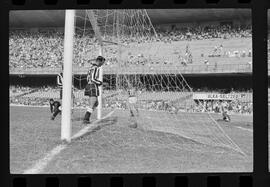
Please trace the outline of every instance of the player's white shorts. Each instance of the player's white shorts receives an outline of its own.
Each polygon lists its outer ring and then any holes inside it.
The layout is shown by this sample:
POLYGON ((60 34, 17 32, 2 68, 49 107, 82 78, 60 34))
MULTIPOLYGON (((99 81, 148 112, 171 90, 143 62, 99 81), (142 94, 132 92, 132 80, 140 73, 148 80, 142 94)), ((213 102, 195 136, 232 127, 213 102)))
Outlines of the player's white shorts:
POLYGON ((130 104, 135 104, 137 101, 137 97, 130 97, 129 96, 128 101, 130 104))

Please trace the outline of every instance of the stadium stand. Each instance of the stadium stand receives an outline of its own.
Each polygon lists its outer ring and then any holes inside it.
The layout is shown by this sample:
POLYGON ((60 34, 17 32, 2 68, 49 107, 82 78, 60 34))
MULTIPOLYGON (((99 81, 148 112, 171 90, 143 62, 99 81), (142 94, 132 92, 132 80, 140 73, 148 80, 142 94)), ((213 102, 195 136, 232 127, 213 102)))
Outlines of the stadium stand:
MULTIPOLYGON (((161 42, 162 46, 162 50, 159 55, 169 54, 173 57, 168 61, 149 61, 139 54, 128 54, 128 60, 121 69, 126 73, 138 73, 149 74, 155 70, 157 74, 168 73, 181 74, 190 73, 231 73, 252 72, 252 62, 251 29, 250 25, 243 27, 232 27, 227 24, 222 26, 175 28, 165 32, 161 27, 157 27, 158 41, 153 41, 148 38, 144 38, 139 41, 136 37, 132 38, 125 38, 120 42, 124 43, 141 42, 139 43, 155 42, 161 42)), ((63 43, 64 33, 58 30, 52 29, 44 29, 33 32, 32 31, 20 29, 10 31, 9 44, 9 51, 10 61, 9 66, 11 74, 31 73, 36 74, 57 74, 60 70, 63 59, 63 43)), ((51 87, 36 88, 12 86, 10 88, 10 103, 14 104, 33 105, 48 105, 48 98, 57 98, 57 88, 51 87)), ((78 56, 83 49, 81 43, 94 43, 96 42, 91 31, 87 31, 87 38, 79 30, 75 35, 76 40, 74 48, 75 50, 75 63, 74 72, 85 75, 88 65, 87 61, 95 56, 87 56, 87 59, 81 60, 78 56)), ((146 99, 144 105, 145 109, 176 111, 176 108, 169 102, 156 100, 146 99)), ((231 112, 238 113, 252 113, 252 101, 242 102, 226 102, 227 107, 231 112)), ((199 103, 194 103, 194 107, 188 110, 194 112, 198 112, 205 108, 209 112, 221 112, 217 109, 221 102, 205 101, 203 106, 199 103)), ((104 74, 114 74, 117 70, 116 60, 115 56, 116 50, 111 49, 107 58, 107 63, 104 70, 104 74)), ((111 101, 111 103, 107 102, 105 107, 111 107, 114 105, 124 109, 125 105, 124 101, 111 101)), ((86 106, 86 101, 83 96, 80 96, 81 100, 74 104, 77 106, 86 106)), ((79 95, 83 93, 78 92, 74 94, 79 95)), ((90 44, 88 50, 92 50, 90 44)))
POLYGON ((162 30, 158 28, 158 32, 162 39, 162 40, 167 42, 183 40, 201 40, 206 39, 221 38, 226 39, 244 37, 251 37, 251 25, 244 26, 240 27, 233 27, 229 25, 225 25, 221 26, 215 26, 199 27, 201 26, 196 27, 178 28, 173 29, 169 31, 162 32, 162 30))
MULTIPOLYGON (((152 71, 156 69, 162 71, 171 71, 177 69, 178 71, 190 73, 233 72, 252 72, 252 46, 250 45, 251 35, 251 30, 250 26, 239 28, 231 28, 230 26, 214 27, 175 29, 167 32, 157 29, 160 40, 155 42, 162 42, 162 50, 159 55, 168 54, 172 55, 170 61, 147 60, 139 54, 128 54, 128 61, 124 64, 128 67, 132 66, 133 71, 139 72, 141 68, 148 69, 152 71)), ((31 32, 27 30, 11 30, 9 40, 10 72, 15 74, 22 71, 27 72, 31 71, 39 73, 41 72, 54 73, 58 72, 55 68, 60 68, 63 60, 63 32, 52 29, 43 30, 36 32, 31 32)), ((89 65, 87 61, 95 56, 87 56, 87 60, 78 58, 82 50, 80 43, 95 43, 92 32, 88 31, 87 38, 77 31, 75 46, 75 62, 78 66, 74 69, 79 73, 83 71, 84 67, 89 65)), ((107 62, 107 71, 113 71, 116 66, 115 50, 111 49, 108 53, 107 62)), ((136 38, 130 38, 128 39, 123 39, 123 43, 137 42, 146 43, 151 39, 145 38, 138 42, 136 38)), ((92 50, 90 44, 88 50, 92 50)))

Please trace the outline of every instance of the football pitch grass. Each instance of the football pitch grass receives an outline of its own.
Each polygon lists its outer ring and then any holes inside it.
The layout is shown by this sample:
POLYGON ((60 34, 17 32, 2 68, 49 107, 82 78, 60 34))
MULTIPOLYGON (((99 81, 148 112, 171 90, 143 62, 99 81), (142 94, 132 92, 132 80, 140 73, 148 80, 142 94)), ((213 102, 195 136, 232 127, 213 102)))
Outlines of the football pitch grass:
MULTIPOLYGON (((219 123, 223 129, 230 137, 242 150, 246 155, 246 157, 228 148, 222 147, 216 147, 200 143, 187 138, 170 130, 140 128, 140 124, 136 129, 128 127, 129 123, 127 113, 117 110, 109 117, 97 123, 96 128, 79 138, 74 140, 69 144, 60 152, 47 162, 41 173, 164 173, 197 172, 251 172, 253 169, 253 120, 251 116, 232 115, 232 123, 220 122, 219 123)), ((49 152, 61 144, 60 138, 61 128, 60 124, 62 116, 58 116, 54 121, 50 121, 50 116, 49 107, 36 107, 10 106, 10 173, 22 173, 32 167, 49 152)), ((72 122, 72 132, 74 134, 84 128, 81 122, 83 112, 75 109, 72 122)), ((156 119, 160 118, 159 112, 152 112, 152 117, 156 119)), ((220 115, 212 115, 216 120, 220 118, 220 115)), ((185 114, 196 118, 197 114, 185 114)), ((103 116, 110 112, 105 110, 103 116)), ((143 125, 147 125, 146 122, 139 122, 143 125)), ((199 121, 196 126, 200 126, 199 121)))

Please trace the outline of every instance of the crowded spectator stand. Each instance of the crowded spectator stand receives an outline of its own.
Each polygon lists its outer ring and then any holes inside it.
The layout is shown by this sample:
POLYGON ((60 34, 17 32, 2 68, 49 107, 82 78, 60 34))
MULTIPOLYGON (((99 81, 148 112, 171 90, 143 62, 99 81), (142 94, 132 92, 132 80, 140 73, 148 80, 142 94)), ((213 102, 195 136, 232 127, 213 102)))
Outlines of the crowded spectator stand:
MULTIPOLYGON (((156 43, 161 45, 170 58, 166 60, 145 54, 136 51, 132 51, 122 54, 125 59, 120 65, 117 59, 117 47, 107 47, 104 51, 107 60, 104 68, 104 72, 120 68, 124 71, 133 71, 130 73, 165 73, 169 74, 184 73, 196 73, 200 72, 204 73, 229 72, 252 72, 252 52, 251 47, 243 47, 232 49, 225 42, 235 40, 235 44, 240 40, 247 41, 243 46, 251 40, 251 25, 240 27, 235 27, 228 25, 217 26, 177 28, 166 30, 156 27, 157 37, 151 36, 136 38, 136 36, 127 38, 123 37, 119 41, 124 45, 135 44, 145 46, 150 43, 156 43), (206 51, 202 51, 200 46, 196 48, 196 44, 201 44, 198 42, 205 42, 204 47, 208 46, 206 51), (215 41, 213 46, 209 46, 208 43, 215 41), (183 46, 182 50, 178 46, 183 46), (195 45, 191 42, 197 42, 195 45)), ((16 72, 25 72, 31 69, 35 72, 38 68, 42 72, 46 71, 49 73, 56 72, 58 73, 63 61, 63 50, 64 32, 54 29, 46 29, 35 31, 12 29, 9 34, 9 68, 11 73, 16 70, 16 72)), ((145 109, 162 110, 173 112, 185 111, 192 112, 219 112, 218 107, 221 103, 225 103, 229 111, 236 113, 252 113, 252 102, 247 102, 236 100, 207 100, 193 99, 191 103, 186 103, 190 107, 184 106, 175 106, 172 101, 160 100, 141 100, 141 107, 145 109)), ((89 66, 89 59, 94 59, 97 54, 93 54, 97 42, 92 31, 87 31, 83 34, 80 30, 76 31, 74 46, 74 70, 87 69, 89 66)), ((34 97, 28 97, 26 93, 31 92, 34 88, 26 87, 10 87, 10 103, 16 104, 33 105, 47 105, 49 96, 39 95, 38 94, 34 97)), ((125 100, 117 98, 104 102, 107 107, 112 107, 125 108, 125 100)), ((52 92, 56 89, 50 86, 46 88, 35 88, 35 93, 48 92, 52 92)), ((81 106, 86 105, 86 100, 81 96, 74 105, 81 106)), ((110 35, 106 40, 111 41, 110 35)), ((161 50, 160 55, 164 55, 161 50)))
MULTIPOLYGON (((251 56, 252 54, 251 48, 231 50, 226 49, 222 41, 243 38, 251 38, 251 26, 241 27, 235 27, 223 25, 223 26, 192 27, 186 28, 175 28, 169 31, 165 31, 158 28, 156 29, 158 37, 151 36, 139 39, 135 37, 121 38, 120 42, 124 45, 128 45, 134 43, 141 45, 151 42, 157 42, 165 48, 168 48, 172 42, 187 41, 185 42, 205 40, 221 40, 220 44, 213 46, 211 51, 198 54, 200 52, 194 51, 194 47, 188 44, 185 45, 185 49, 181 52, 177 47, 168 54, 172 59, 167 60, 155 59, 144 54, 127 52, 129 53, 125 54, 125 60, 124 64, 127 66, 134 65, 148 66, 152 68, 157 65, 182 65, 183 67, 207 61, 206 65, 217 63, 219 67, 219 61, 226 58, 232 58, 229 61, 233 60, 233 58, 239 58, 242 63, 249 64, 251 59, 241 60, 251 56)), ((64 34, 62 31, 51 29, 45 29, 34 32, 25 30, 11 30, 9 40, 9 64, 10 70, 18 68, 22 70, 44 68, 51 68, 60 67, 63 60, 63 46, 64 34)), ((95 55, 92 52, 95 46, 91 44, 98 43, 90 30, 85 33, 76 30, 74 46, 75 54, 74 62, 79 68, 88 65, 89 58, 93 59, 95 55)), ((106 58, 108 63, 106 66, 117 66, 117 47, 109 47, 105 49, 106 58)), ((105 40, 111 40, 109 37, 105 40)))

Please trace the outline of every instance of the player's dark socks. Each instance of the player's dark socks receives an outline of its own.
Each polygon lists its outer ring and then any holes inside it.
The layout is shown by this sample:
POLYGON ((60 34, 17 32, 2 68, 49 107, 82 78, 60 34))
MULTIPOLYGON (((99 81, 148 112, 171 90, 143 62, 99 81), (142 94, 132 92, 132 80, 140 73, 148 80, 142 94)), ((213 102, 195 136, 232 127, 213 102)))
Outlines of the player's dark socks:
POLYGON ((90 123, 90 119, 89 121, 91 114, 90 112, 86 112, 83 120, 83 123, 86 124, 90 123))
POLYGON ((50 110, 52 114, 53 112, 53 107, 51 103, 50 105, 50 110))
POLYGON ((57 110, 53 115, 55 118, 60 112, 60 110, 57 110))
POLYGON ((230 117, 225 117, 222 119, 226 122, 230 122, 230 117))
POLYGON ((57 110, 53 113, 53 115, 51 119, 54 120, 54 119, 61 112, 60 110, 57 110), (53 118, 53 119, 52 118, 53 118))
POLYGON ((83 120, 83 124, 90 124, 90 121, 88 120, 83 120))

